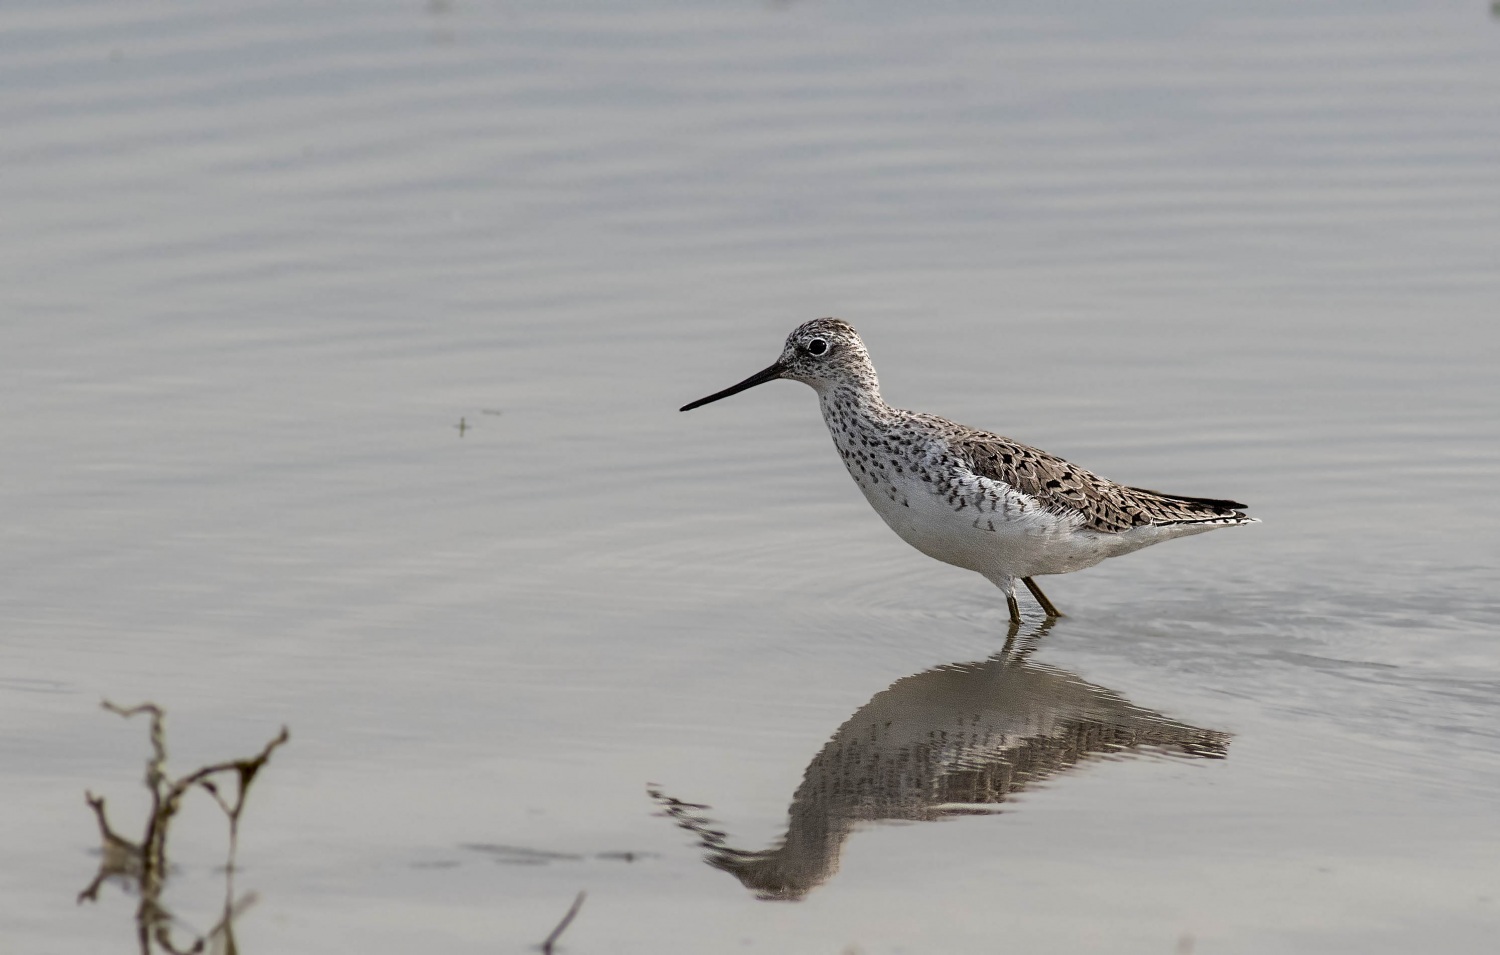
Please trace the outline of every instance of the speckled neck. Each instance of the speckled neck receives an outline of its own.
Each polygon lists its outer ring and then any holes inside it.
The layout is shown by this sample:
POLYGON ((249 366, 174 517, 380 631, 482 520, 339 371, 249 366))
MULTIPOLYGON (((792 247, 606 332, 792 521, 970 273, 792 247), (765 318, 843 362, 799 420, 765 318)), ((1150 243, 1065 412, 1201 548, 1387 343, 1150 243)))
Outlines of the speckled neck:
POLYGON ((900 413, 885 402, 876 387, 863 388, 841 383, 820 393, 820 405, 826 422, 839 421, 862 430, 894 423, 900 413))
POLYGON ((863 362, 862 367, 851 369, 837 380, 815 383, 825 420, 842 419, 865 419, 871 423, 890 421, 898 412, 884 401, 880 393, 879 384, 874 368, 863 362))

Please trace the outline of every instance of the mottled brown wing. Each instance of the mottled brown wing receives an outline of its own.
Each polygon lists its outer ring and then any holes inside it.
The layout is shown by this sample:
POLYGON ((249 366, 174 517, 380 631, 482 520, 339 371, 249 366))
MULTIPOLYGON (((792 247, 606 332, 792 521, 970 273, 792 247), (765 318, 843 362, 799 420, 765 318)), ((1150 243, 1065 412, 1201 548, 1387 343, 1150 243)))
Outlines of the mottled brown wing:
POLYGON ((1117 484, 1043 451, 989 433, 971 430, 953 439, 952 446, 976 474, 1004 483, 1035 499, 1054 512, 1081 514, 1086 528, 1114 534, 1138 526, 1196 521, 1245 516, 1237 510, 1245 506, 1231 501, 1171 495, 1117 484))

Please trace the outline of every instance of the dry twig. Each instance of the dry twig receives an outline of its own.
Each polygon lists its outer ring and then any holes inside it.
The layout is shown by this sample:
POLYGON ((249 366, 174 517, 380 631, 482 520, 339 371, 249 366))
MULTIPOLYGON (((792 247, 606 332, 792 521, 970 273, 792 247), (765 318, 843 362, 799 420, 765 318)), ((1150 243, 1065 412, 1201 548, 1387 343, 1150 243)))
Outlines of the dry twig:
POLYGON ((113 877, 139 889, 140 899, 136 917, 138 941, 142 955, 150 955, 153 944, 171 955, 203 952, 211 944, 228 953, 235 952, 231 921, 256 900, 252 893, 234 901, 233 878, 239 821, 251 783, 275 750, 290 738, 285 727, 254 757, 211 764, 175 780, 167 774, 163 709, 150 702, 126 709, 104 700, 103 708, 127 718, 145 713, 151 717, 150 738, 153 755, 147 760, 144 781, 150 795, 150 812, 142 840, 138 844, 115 833, 108 823, 104 799, 87 792, 85 797, 99 824, 103 846, 101 866, 93 881, 80 894, 77 901, 96 901, 100 886, 113 877), (228 817, 229 830, 225 907, 218 923, 184 947, 177 945, 171 932, 176 917, 162 905, 161 898, 168 870, 167 841, 170 825, 185 795, 196 787, 208 793, 228 817), (232 775, 236 783, 233 799, 227 799, 214 777, 232 775))
POLYGON ((553 955, 554 945, 573 920, 578 913, 586 897, 586 892, 580 891, 567 912, 558 924, 541 944, 540 949, 543 955, 553 955))

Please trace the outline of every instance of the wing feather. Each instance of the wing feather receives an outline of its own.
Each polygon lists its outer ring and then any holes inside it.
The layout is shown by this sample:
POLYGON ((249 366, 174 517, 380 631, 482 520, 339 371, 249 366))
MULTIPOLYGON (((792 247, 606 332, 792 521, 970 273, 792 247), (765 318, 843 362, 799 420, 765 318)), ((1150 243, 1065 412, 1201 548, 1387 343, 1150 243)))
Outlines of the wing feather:
POLYGON ((1233 501, 1164 494, 1151 490, 1118 484, 1074 465, 1057 456, 992 433, 966 428, 948 438, 953 451, 976 474, 1006 484, 1038 501, 1045 508, 1059 514, 1077 514, 1083 518, 1083 526, 1099 532, 1118 533, 1137 526, 1174 524, 1247 517, 1240 509, 1246 506, 1233 501))

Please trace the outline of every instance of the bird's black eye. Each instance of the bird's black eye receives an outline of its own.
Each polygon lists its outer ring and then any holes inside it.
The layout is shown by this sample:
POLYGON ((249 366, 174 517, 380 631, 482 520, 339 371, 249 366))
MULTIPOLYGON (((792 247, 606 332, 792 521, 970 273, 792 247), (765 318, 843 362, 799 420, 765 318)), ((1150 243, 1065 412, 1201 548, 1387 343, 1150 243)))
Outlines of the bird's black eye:
POLYGON ((820 338, 814 338, 805 344, 805 350, 810 354, 814 356, 820 356, 826 353, 828 349, 828 343, 824 340, 820 338))

